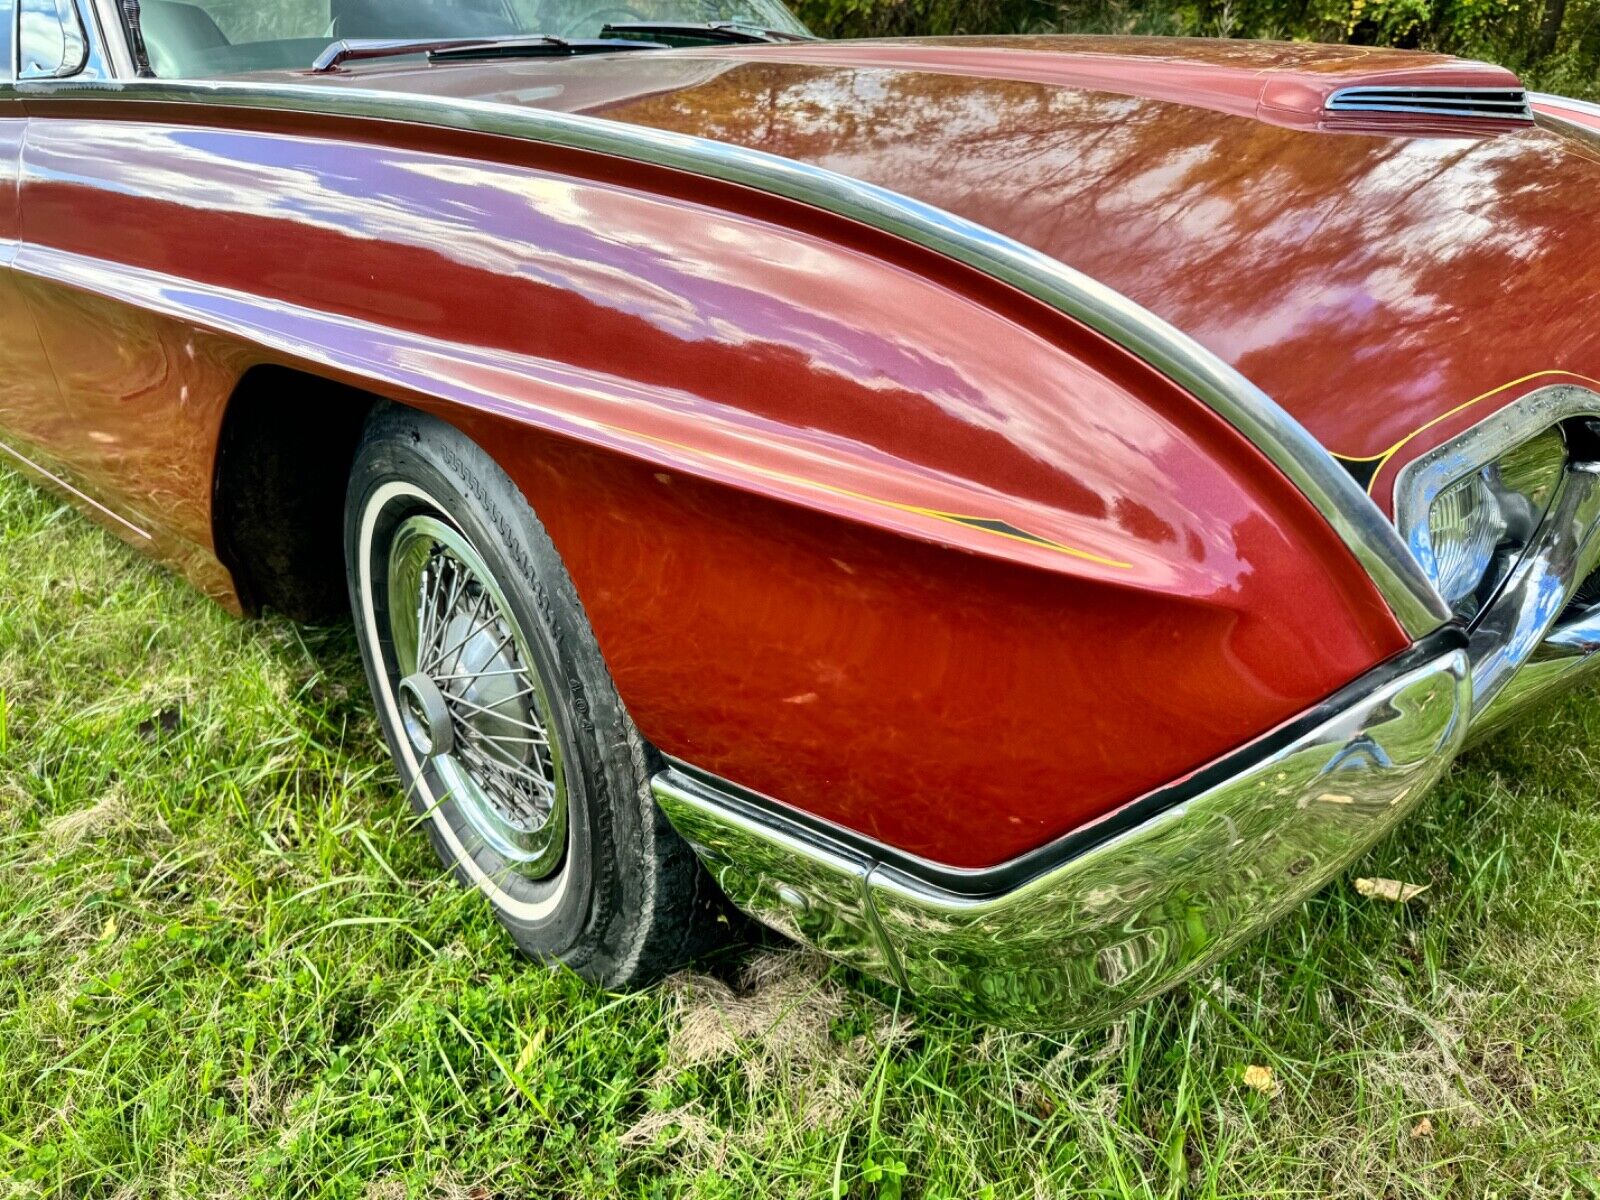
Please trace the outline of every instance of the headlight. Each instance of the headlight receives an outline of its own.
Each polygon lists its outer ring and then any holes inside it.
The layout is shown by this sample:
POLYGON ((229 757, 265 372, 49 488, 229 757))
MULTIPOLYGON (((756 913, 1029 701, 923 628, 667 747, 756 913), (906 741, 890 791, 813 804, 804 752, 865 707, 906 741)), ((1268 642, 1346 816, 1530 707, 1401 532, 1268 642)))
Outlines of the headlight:
POLYGON ((1440 488, 1427 511, 1425 527, 1409 531, 1409 540, 1444 599, 1457 616, 1470 620, 1495 593, 1527 546, 1548 509, 1566 462, 1566 448, 1562 429, 1556 425, 1440 488))
POLYGON ((1470 596, 1490 571, 1492 561, 1507 524, 1486 472, 1478 472, 1451 486, 1435 500, 1429 513, 1428 526, 1434 561, 1434 581, 1444 599, 1454 610, 1470 596))

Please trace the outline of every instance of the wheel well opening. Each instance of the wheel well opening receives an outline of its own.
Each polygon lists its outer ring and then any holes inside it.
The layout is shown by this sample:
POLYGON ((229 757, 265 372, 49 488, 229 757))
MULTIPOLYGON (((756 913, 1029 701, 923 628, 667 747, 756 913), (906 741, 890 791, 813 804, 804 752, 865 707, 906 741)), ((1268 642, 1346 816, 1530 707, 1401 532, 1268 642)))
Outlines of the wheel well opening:
POLYGON ((261 367, 247 372, 230 398, 221 429, 214 476, 213 505, 214 542, 218 556, 232 574, 243 607, 254 614, 271 608, 297 620, 318 623, 348 615, 343 539, 345 492, 354 455, 366 418, 380 397, 287 368, 261 367))

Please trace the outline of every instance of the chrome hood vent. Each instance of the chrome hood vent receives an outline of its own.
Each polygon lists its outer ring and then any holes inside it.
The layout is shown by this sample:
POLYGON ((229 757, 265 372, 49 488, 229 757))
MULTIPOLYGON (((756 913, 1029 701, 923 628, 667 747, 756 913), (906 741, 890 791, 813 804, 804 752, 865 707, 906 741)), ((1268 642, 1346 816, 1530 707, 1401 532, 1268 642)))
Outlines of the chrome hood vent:
POLYGON ((1358 86, 1338 90, 1328 97, 1324 109, 1329 113, 1358 114, 1394 114, 1411 117, 1529 122, 1533 119, 1527 92, 1521 88, 1414 86, 1358 86))

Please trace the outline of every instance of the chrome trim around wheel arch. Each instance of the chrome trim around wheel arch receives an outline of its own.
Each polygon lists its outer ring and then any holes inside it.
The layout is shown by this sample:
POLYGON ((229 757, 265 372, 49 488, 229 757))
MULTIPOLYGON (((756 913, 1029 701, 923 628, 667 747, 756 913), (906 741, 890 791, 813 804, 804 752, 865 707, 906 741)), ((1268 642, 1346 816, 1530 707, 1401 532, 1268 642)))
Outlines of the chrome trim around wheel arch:
POLYGON ((1069 315, 1152 365, 1225 419, 1263 453, 1320 511, 1374 582, 1403 629, 1417 639, 1447 621, 1448 611, 1388 520, 1343 467, 1299 423, 1242 374, 1187 335, 1112 288, 995 231, 893 191, 805 163, 709 139, 579 115, 492 103, 329 86, 137 79, 113 81, 52 81, 0 87, 0 96, 231 106, 416 123, 513 137, 641 161, 736 184, 792 199, 902 237, 998 279, 1069 315))
POLYGON ((900 983, 917 999, 1001 1024, 1040 1029, 1096 1024, 1145 1001, 1211 963, 1327 882, 1410 811, 1453 760, 1466 733, 1471 705, 1470 669, 1464 652, 1452 648, 1420 663, 1380 667, 1339 711, 1232 777, 1005 893, 981 898, 954 894, 749 807, 669 768, 653 784, 662 809, 741 907, 763 921, 861 968, 900 983))

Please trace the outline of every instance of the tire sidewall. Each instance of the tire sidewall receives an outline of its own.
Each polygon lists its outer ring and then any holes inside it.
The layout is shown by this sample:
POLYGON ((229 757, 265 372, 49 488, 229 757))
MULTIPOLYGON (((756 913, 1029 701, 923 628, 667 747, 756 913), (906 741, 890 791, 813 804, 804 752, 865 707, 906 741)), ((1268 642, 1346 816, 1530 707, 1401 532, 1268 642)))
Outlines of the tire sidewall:
MULTIPOLYGON (((346 542, 352 597, 361 648, 386 738, 414 807, 421 815, 438 852, 464 882, 484 893, 523 948, 541 957, 560 957, 577 968, 626 948, 610 946, 607 927, 628 886, 628 872, 618 872, 617 842, 634 843, 640 830, 618 829, 638 806, 614 803, 615 794, 645 791, 637 739, 627 724, 559 556, 518 490, 485 453, 453 426, 410 410, 392 408, 375 415, 358 452, 347 504, 346 542), (452 524, 482 556, 526 638, 549 703, 550 732, 559 740, 568 799, 566 850, 555 872, 541 881, 523 877, 484 842, 428 764, 419 763, 400 723, 387 618, 387 567, 390 535, 404 518, 425 512, 452 524)), ((601 977, 615 972, 611 965, 592 963, 601 977)))

